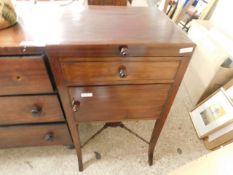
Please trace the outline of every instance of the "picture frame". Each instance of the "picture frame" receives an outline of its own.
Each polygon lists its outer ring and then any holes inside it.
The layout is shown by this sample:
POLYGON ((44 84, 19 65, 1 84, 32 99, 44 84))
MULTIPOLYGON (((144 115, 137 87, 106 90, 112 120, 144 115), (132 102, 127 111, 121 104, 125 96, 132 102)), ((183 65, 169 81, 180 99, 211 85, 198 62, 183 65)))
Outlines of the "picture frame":
POLYGON ((215 92, 212 96, 207 99, 196 108, 192 111, 190 113, 191 118, 199 138, 203 138, 214 132, 219 129, 227 125, 232 122, 233 122, 233 106, 232 102, 228 96, 223 88, 220 88, 219 90, 215 92))
POLYGON ((227 95, 231 100, 232 102, 233 100, 233 79, 232 79, 227 83, 223 86, 223 87, 227 95))
POLYGON ((233 142, 233 123, 230 124, 225 127, 220 129, 215 132, 210 134, 209 136, 204 139, 204 143, 207 148, 211 150, 213 150, 221 146, 223 146, 229 143, 233 142))

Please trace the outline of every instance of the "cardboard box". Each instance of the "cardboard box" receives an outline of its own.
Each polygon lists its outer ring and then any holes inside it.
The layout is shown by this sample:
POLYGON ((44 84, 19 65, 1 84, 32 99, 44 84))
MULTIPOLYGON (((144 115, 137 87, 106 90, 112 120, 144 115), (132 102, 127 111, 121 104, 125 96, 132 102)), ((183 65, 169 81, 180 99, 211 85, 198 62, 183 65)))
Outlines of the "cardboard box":
POLYGON ((233 68, 229 67, 231 68, 223 67, 221 66, 209 84, 209 85, 203 93, 198 101, 199 104, 202 101, 218 89, 222 87, 223 86, 228 82, 233 79, 233 68))

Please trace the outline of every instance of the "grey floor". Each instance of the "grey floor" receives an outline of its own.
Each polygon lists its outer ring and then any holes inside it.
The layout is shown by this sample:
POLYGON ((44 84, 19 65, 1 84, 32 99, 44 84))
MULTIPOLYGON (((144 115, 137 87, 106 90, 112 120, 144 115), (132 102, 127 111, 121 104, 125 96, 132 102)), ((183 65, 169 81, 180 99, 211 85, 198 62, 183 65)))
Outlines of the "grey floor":
MULTIPOLYGON (((147 175, 164 175, 176 168, 209 152, 204 146, 202 141, 198 139, 189 116, 189 112, 193 106, 191 97, 188 93, 186 84, 182 83, 158 142, 155 152, 153 166, 148 166, 147 157, 148 145, 127 132, 119 128, 113 128, 105 130, 102 134, 97 137, 84 147, 83 152, 84 166, 85 170, 81 174, 78 170, 78 162, 75 154, 75 150, 70 150, 63 146, 39 147, 4 149, 0 150, 0 175, 39 175, 43 174, 48 175, 74 175, 78 174, 87 175, 147 175), (100 159, 96 159, 95 152, 100 153, 100 159)), ((149 140, 154 123, 154 121, 133 121, 124 123, 130 128, 146 139, 149 140)), ((84 141, 93 133, 101 127, 103 123, 80 124, 81 140, 84 141)), ((146 0, 134 0, 134 6, 147 6, 146 0)))

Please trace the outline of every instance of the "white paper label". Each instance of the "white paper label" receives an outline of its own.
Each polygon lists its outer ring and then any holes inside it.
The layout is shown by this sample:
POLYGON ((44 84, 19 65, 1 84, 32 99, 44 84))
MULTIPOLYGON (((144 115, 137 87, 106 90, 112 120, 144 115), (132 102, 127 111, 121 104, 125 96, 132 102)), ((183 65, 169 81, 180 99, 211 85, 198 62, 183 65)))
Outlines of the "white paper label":
POLYGON ((81 97, 85 98, 86 97, 93 97, 93 93, 81 93, 81 97))
POLYGON ((179 53, 188 53, 193 51, 193 47, 188 47, 190 48, 181 48, 179 51, 179 53))

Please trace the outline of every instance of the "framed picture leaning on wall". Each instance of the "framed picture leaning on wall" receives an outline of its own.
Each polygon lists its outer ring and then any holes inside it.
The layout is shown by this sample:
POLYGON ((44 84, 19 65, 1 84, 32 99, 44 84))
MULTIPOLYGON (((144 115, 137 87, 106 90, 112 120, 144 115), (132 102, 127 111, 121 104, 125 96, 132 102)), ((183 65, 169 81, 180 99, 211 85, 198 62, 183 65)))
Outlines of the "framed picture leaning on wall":
POLYGON ((200 138, 203 138, 215 131, 225 126, 231 122, 233 122, 233 104, 231 100, 227 95, 224 89, 220 87, 220 89, 213 94, 213 95, 208 98, 192 111, 190 113, 191 118, 197 133, 200 138))

